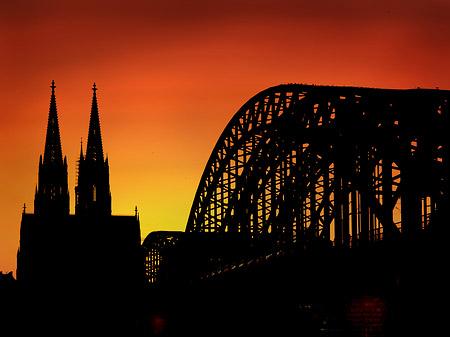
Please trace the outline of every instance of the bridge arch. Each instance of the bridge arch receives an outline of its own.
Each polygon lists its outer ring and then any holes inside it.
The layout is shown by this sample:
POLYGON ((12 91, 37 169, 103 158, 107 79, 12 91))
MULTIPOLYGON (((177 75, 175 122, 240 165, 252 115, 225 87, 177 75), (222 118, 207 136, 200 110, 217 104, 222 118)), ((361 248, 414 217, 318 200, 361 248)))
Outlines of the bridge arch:
POLYGON ((142 246, 145 258, 144 267, 145 265, 145 275, 149 284, 156 285, 164 281, 167 276, 167 270, 164 270, 167 264, 167 260, 170 252, 180 240, 183 236, 184 232, 170 231, 156 231, 148 234, 144 240, 142 246))
POLYGON ((255 240, 268 237, 273 238, 278 245, 307 245, 312 242, 320 241, 339 246, 356 246, 404 235, 411 235, 431 227, 436 223, 442 209, 448 208, 448 167, 449 91, 416 89, 412 90, 397 90, 288 84, 269 88, 255 95, 240 108, 227 125, 215 146, 201 178, 186 227, 186 232, 241 233, 255 240))

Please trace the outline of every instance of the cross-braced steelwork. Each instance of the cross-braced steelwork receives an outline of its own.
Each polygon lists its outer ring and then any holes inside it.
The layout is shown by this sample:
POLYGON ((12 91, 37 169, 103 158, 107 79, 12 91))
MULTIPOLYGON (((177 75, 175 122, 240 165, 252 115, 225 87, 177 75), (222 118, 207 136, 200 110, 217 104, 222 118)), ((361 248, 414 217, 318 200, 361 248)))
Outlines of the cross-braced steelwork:
POLYGON ((436 224, 438 215, 448 207, 449 111, 450 91, 417 89, 409 90, 397 90, 345 87, 315 86, 291 84, 272 87, 257 94, 241 107, 226 127, 218 141, 207 164, 199 185, 185 232, 245 233, 252 239, 271 237, 281 246, 294 244, 304 246, 319 240, 338 246, 358 246, 403 235, 412 235, 436 224))
POLYGON ((174 247, 174 246, 182 236, 184 232, 157 231, 149 234, 143 242, 142 246, 145 253, 145 272, 147 279, 150 284, 156 284, 162 280, 161 274, 164 270, 164 265, 167 261, 168 253, 167 251, 174 247))

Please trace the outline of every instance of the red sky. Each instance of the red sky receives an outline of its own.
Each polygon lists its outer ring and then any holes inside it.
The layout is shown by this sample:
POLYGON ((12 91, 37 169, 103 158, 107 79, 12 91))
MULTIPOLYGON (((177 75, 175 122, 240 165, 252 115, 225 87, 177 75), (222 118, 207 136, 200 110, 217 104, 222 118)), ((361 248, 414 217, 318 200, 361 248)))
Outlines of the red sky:
POLYGON ((136 204, 140 211, 142 239, 153 230, 184 230, 198 183, 212 149, 229 119, 252 96, 267 87, 283 83, 300 83, 399 88, 421 87, 450 89, 450 3, 446 0, 367 0, 315 1, 267 0, 208 0, 172 1, 168 0, 86 1, 15 0, 0 2, 0 271, 15 270, 22 206, 26 202, 28 212, 32 212, 39 157, 43 153, 52 79, 56 81, 56 93, 63 151, 68 159, 72 214, 74 210, 75 163, 78 158, 81 138, 87 138, 93 81, 96 81, 104 149, 109 155, 113 214, 132 215, 136 204))

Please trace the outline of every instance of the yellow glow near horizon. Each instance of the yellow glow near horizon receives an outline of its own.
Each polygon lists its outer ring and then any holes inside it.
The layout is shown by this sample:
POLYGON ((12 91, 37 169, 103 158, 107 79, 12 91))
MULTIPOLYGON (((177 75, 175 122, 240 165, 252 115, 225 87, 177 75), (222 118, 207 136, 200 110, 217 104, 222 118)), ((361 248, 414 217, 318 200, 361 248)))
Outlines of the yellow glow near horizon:
POLYGON ((2 217, 0 228, 0 271, 15 270, 22 208, 26 202, 28 212, 32 212, 39 157, 43 153, 52 79, 56 84, 56 94, 63 152, 69 163, 69 186, 72 213, 75 182, 75 165, 80 149, 80 137, 87 138, 92 83, 96 81, 104 151, 109 155, 113 214, 133 215, 136 205, 140 212, 142 239, 152 230, 184 230, 196 189, 211 151, 230 118, 252 96, 265 88, 282 83, 300 83, 398 88, 427 87, 449 89, 450 24, 444 14, 450 12, 450 4, 440 0, 384 1, 367 3, 345 0, 336 5, 331 1, 260 1, 257 9, 252 1, 233 0, 212 2, 206 0, 159 2, 131 0, 125 8, 120 1, 65 1, 43 0, 38 3, 26 1, 5 3, 0 14, 0 34, 1 38, 0 115, 0 210, 2 217))

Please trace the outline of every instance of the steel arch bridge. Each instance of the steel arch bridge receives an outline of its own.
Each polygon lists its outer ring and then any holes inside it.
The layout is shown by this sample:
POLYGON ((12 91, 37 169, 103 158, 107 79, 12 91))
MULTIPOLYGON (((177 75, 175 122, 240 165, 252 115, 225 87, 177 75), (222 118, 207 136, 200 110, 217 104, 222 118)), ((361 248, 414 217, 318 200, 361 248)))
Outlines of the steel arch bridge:
POLYGON ((148 283, 152 284, 156 284, 159 282, 163 282, 166 275, 164 275, 164 265, 170 253, 168 253, 177 243, 183 237, 183 232, 159 231, 152 232, 147 236, 142 244, 143 249, 145 253, 145 273, 148 283))
POLYGON ((240 233, 254 240, 271 236, 280 248, 291 245, 306 247, 311 243, 319 241, 336 246, 353 247, 404 236, 414 236, 422 231, 440 226, 443 213, 448 208, 449 115, 449 91, 424 89, 400 90, 287 84, 269 88, 257 94, 242 106, 227 125, 210 156, 197 190, 186 228, 187 233, 240 233))

